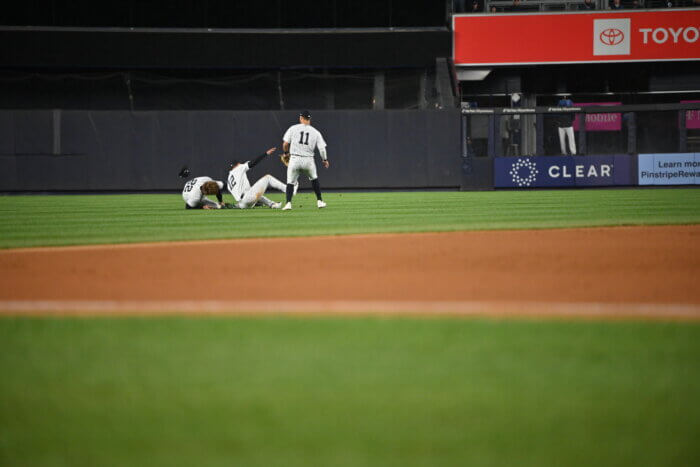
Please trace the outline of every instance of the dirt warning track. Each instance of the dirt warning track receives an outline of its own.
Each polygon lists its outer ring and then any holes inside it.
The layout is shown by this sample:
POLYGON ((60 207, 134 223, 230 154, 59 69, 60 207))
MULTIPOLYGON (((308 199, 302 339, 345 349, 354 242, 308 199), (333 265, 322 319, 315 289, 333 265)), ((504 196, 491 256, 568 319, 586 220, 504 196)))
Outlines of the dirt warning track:
POLYGON ((190 312, 353 312, 432 313, 525 315, 674 317, 685 319, 700 319, 700 288, 697 283, 700 266, 700 226, 636 227, 521 231, 492 231, 187 242, 6 250, 0 252, 0 312, 190 312))

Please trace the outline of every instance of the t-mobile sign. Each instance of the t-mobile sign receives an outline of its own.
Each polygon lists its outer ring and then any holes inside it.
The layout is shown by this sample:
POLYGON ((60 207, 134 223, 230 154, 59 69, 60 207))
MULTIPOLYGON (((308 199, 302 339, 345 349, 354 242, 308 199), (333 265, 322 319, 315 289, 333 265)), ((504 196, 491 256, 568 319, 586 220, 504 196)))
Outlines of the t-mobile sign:
MULTIPOLYGON (((695 109, 693 110, 687 110, 685 113, 685 119, 686 129, 700 129, 700 109, 695 109)), ((700 100, 684 100, 680 103, 699 103, 700 100)))
MULTIPOLYGON (((586 131, 621 131, 621 113, 617 112, 610 112, 608 113, 597 113, 585 114, 586 118, 586 122, 585 127, 586 131)), ((621 105, 621 102, 602 102, 600 103, 574 103, 574 106, 578 106, 582 107, 589 106, 612 106, 621 105)), ((580 122, 580 114, 577 114, 573 124, 574 130, 578 131, 580 122)))

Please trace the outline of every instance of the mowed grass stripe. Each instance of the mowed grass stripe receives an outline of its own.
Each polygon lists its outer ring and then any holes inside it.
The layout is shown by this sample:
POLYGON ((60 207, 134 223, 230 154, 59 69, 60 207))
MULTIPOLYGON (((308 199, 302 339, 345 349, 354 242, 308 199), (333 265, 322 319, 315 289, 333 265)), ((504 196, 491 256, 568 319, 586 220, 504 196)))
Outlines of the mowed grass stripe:
POLYGON ((207 466, 241 465, 280 466, 355 466, 514 465, 621 466, 698 465, 699 456, 700 405, 696 403, 700 387, 700 325, 678 323, 503 321, 496 320, 344 318, 166 318, 40 319, 0 318, 0 459, 0 464, 30 466, 52 465, 207 466))
MULTIPOLYGON (((210 212, 184 209, 180 195, 80 195, 58 196, 0 196, 0 248, 40 246, 208 239, 435 231, 552 228, 629 225, 692 224, 700 223, 700 189, 631 189, 478 192, 419 192, 333 193, 325 195, 330 207, 318 211, 312 193, 302 193, 295 199, 293 212, 283 212, 263 208, 210 212)), ((272 194, 272 199, 281 200, 282 194, 272 194)))

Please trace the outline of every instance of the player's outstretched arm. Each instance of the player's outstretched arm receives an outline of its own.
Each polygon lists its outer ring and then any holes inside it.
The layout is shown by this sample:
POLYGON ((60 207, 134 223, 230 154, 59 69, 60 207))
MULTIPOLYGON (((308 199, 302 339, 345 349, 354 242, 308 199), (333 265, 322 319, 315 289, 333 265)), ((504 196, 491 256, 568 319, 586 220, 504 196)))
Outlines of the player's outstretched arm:
POLYGON ((277 148, 273 146, 273 148, 268 149, 265 153, 261 154, 248 164, 248 168, 252 168, 265 158, 266 156, 270 155, 275 152, 277 148))

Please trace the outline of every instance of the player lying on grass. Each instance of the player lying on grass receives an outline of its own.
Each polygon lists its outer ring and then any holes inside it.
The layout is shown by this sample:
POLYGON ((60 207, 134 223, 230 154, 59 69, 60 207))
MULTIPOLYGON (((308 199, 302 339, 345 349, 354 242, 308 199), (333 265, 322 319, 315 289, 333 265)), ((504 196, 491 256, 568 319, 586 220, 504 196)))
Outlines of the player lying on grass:
MULTIPOLYGON (((235 161, 231 164, 227 179, 227 187, 237 204, 238 208, 244 209, 253 207, 257 205, 264 205, 274 209, 279 209, 282 203, 276 203, 264 196, 269 187, 284 193, 286 192, 286 185, 273 176, 267 174, 261 178, 251 186, 246 172, 254 167, 267 156, 273 154, 277 148, 273 147, 253 160, 242 163, 235 161)), ((298 188, 298 183, 294 191, 298 188)))
POLYGON ((182 195, 186 209, 220 209, 224 207, 222 191, 225 183, 219 181, 215 181, 209 177, 205 176, 200 176, 188 181, 183 188, 182 195), (218 201, 218 203, 206 198, 211 195, 215 195, 218 201))

